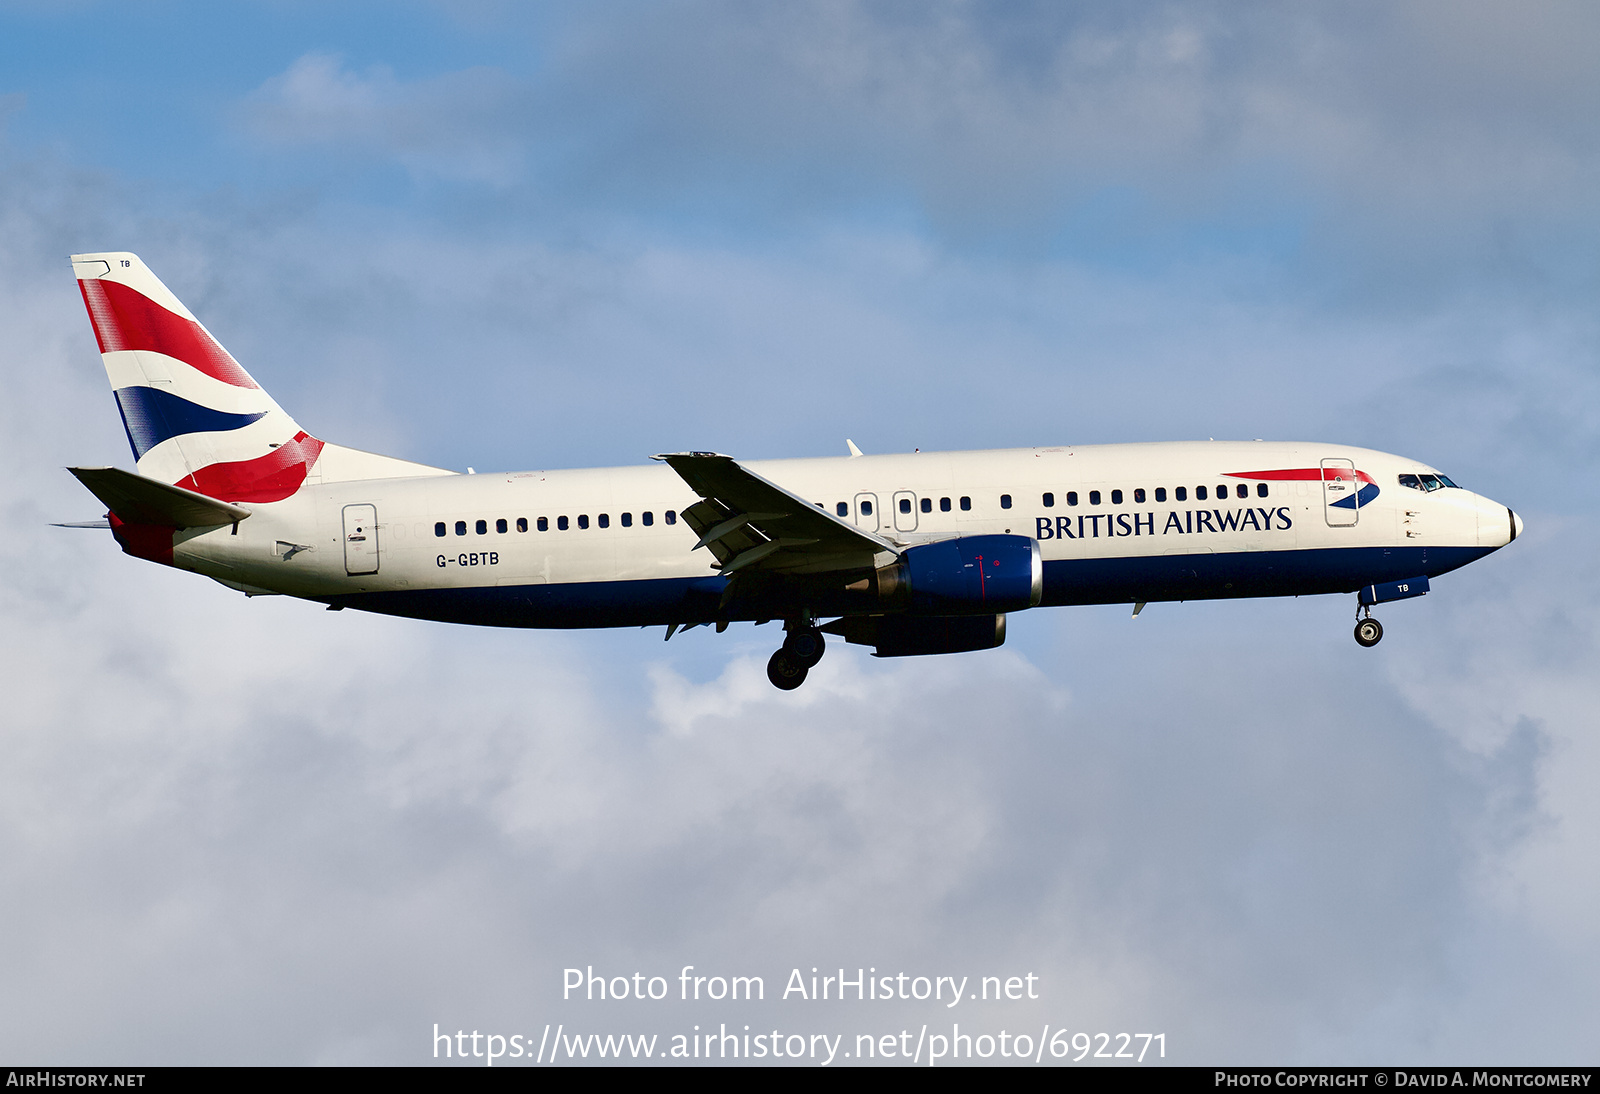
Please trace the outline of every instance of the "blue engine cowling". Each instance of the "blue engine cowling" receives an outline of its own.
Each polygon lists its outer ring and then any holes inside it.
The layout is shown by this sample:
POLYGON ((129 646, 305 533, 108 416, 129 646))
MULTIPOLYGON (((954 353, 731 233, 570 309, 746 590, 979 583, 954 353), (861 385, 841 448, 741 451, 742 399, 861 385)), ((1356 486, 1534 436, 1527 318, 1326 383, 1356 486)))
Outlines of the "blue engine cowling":
POLYGON ((898 565, 901 593, 910 612, 934 615, 992 614, 1023 610, 1039 604, 1043 593, 1043 566, 1039 543, 1029 537, 1010 535, 976 535, 916 546, 905 551, 898 565))

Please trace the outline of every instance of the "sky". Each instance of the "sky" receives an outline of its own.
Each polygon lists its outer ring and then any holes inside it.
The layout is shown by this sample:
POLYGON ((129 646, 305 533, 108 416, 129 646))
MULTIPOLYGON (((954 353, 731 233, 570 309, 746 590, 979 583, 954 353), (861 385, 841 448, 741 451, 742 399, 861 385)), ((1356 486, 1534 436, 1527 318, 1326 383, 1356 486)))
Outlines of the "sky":
POLYGON ((503 1064, 527 1064, 542 1033, 686 1036, 706 1030, 836 1037, 1027 1034, 1043 1062, 1073 1063, 1072 1035, 1150 1034, 1170 1064, 1594 1064, 1600 1016, 1600 575, 1589 565, 1600 519, 1600 9, 1584 2, 1054 3, 110 3, 0 4, 0 430, 14 456, 0 503, 0 1060, 33 1065, 447 1063, 434 1031, 502 1036, 503 1064), (774 628, 566 633, 458 628, 255 597, 121 555, 107 535, 48 526, 101 515, 64 467, 132 463, 66 255, 134 250, 301 423, 319 438, 459 470, 638 465, 654 452, 706 448, 750 459, 870 452, 1254 437, 1361 445, 1415 457, 1524 516, 1516 543, 1382 612, 1386 641, 1368 651, 1351 641, 1352 597, 1060 609, 1014 614, 1003 650, 887 661, 836 643, 799 692, 779 693, 763 677, 774 628), (786 993, 792 973, 886 976, 1035 978, 1019 1000, 819 1000, 786 993), (572 968, 666 983, 659 1001, 562 998, 572 968), (761 1001, 679 999, 681 969, 708 977, 761 976, 761 1001))

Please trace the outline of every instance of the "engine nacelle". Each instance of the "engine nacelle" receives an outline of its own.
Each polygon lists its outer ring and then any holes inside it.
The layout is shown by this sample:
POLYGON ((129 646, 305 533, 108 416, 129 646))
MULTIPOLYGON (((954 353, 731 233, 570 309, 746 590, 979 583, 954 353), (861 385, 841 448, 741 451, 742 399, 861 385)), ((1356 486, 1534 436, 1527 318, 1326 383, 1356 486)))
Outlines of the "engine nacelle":
POLYGON ((1028 537, 1011 535, 976 535, 921 545, 908 549, 894 565, 877 571, 878 594, 884 601, 903 605, 905 610, 919 614, 948 616, 971 614, 992 615, 1039 605, 1043 592, 1043 564, 1038 542, 1028 537))
POLYGON ((1004 643, 1006 632, 1006 618, 1004 614, 935 617, 900 615, 877 618, 871 634, 877 657, 913 656, 968 652, 997 648, 1004 643))

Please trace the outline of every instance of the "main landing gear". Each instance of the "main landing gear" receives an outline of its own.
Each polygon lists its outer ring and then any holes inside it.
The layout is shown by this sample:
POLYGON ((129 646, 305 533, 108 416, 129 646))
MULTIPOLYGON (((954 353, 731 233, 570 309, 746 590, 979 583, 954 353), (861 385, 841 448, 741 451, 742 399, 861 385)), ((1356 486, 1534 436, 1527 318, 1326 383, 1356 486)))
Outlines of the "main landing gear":
POLYGON ((805 680, 810 668, 820 661, 825 651, 825 637, 807 620, 790 622, 787 626, 787 633, 782 647, 772 655, 767 668, 768 677, 772 684, 782 690, 792 690, 799 687, 805 680))
POLYGON ((1358 644, 1369 648, 1378 644, 1383 636, 1383 628, 1380 622, 1370 616, 1370 606, 1358 606, 1358 620, 1354 629, 1354 637, 1358 644), (1366 614, 1362 615, 1363 610, 1366 614))

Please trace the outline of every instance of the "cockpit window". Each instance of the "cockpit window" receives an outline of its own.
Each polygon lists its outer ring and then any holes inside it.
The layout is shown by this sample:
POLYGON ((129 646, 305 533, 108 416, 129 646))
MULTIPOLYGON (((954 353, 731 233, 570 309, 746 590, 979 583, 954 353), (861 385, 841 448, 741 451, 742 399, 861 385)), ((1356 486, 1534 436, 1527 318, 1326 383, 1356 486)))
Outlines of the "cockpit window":
POLYGON ((1459 488, 1454 482, 1445 476, 1434 474, 1400 474, 1398 480, 1400 485, 1406 487, 1426 492, 1430 492, 1445 488, 1459 488))

